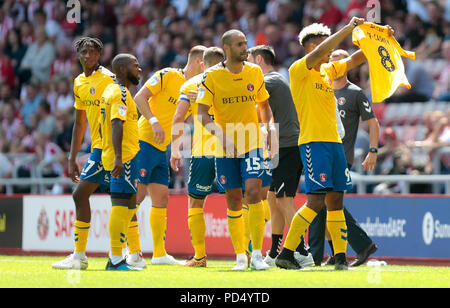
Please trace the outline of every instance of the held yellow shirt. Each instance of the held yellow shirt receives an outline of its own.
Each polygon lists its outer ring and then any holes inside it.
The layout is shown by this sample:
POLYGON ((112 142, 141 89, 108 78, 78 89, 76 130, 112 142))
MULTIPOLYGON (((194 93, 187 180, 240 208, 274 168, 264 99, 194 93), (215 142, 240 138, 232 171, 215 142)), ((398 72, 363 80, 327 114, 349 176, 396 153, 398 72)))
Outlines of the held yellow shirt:
POLYGON ((122 157, 122 163, 126 163, 135 157, 139 150, 138 124, 138 112, 134 101, 128 89, 120 84, 114 83, 107 86, 103 94, 101 104, 101 108, 99 120, 101 129, 101 134, 103 143, 102 160, 105 170, 109 171, 113 169, 115 154, 112 137, 112 120, 119 119, 123 121, 122 157))
POLYGON ((91 151, 95 148, 102 149, 102 140, 101 140, 98 127, 99 123, 98 121, 99 117, 101 97, 106 86, 114 82, 115 78, 114 74, 102 66, 99 66, 90 76, 86 77, 84 73, 77 76, 74 81, 73 91, 74 93, 74 108, 80 110, 85 110, 90 130, 91 140, 91 151))
POLYGON ((361 48, 361 49, 368 60, 371 84, 372 100, 374 103, 381 102, 393 95, 397 88, 401 85, 410 89, 411 87, 406 77, 402 56, 407 57, 411 59, 415 59, 415 53, 403 50, 400 45, 392 35, 389 35, 389 31, 387 27, 367 22, 353 29, 352 38, 354 44, 361 48))
MULTIPOLYGON (((199 88, 197 99, 197 103, 206 105, 212 107, 212 112, 214 115, 214 122, 223 129, 227 137, 233 140, 237 149, 238 155, 244 154, 258 148, 264 148, 264 141, 259 126, 256 104, 263 102, 270 97, 265 87, 263 74, 260 67, 254 64, 244 62, 242 72, 235 74, 230 72, 223 62, 210 68, 204 73, 202 84, 199 88)), ((216 156, 223 157, 224 153, 223 149, 218 149, 216 156)))
POLYGON ((346 71, 347 65, 345 60, 338 61, 321 65, 320 72, 313 68, 309 70, 306 64, 306 56, 301 59, 293 63, 289 69, 290 87, 294 102, 297 112, 300 126, 299 145, 312 142, 333 142, 342 143, 341 139, 338 133, 335 106, 335 99, 333 85, 333 80, 338 77, 342 76, 346 71))
POLYGON ((161 144, 157 144, 154 140, 154 136, 152 126, 145 117, 141 116, 138 123, 139 129, 139 139, 148 143, 162 151, 166 151, 167 147, 170 143, 171 139, 171 130, 173 117, 175 113, 180 92, 180 88, 186 80, 182 70, 180 69, 166 68, 156 72, 147 82, 143 85, 148 88, 153 94, 149 100, 150 109, 159 122, 165 133, 165 141, 161 144))
MULTIPOLYGON (((208 131, 200 122, 197 117, 198 111, 198 104, 194 101, 190 101, 188 95, 189 91, 193 91, 198 92, 198 88, 202 81, 203 77, 203 73, 202 73, 193 77, 184 83, 180 90, 180 95, 179 100, 187 101, 190 105, 190 111, 192 114, 193 119, 194 129, 192 140, 192 156, 195 157, 210 156, 214 156, 217 145, 217 138, 208 131)), ((209 113, 213 119, 212 108, 210 108, 209 113)))

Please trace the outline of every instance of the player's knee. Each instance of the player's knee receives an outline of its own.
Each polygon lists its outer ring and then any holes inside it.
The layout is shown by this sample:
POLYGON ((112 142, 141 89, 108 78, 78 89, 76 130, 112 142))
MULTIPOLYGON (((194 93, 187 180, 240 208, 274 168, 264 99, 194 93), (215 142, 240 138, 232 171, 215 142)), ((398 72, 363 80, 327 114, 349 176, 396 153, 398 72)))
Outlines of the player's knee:
POLYGON ((257 203, 261 201, 261 188, 256 185, 252 185, 248 187, 246 187, 246 196, 248 203, 257 203))
POLYGON ((343 208, 343 193, 337 192, 331 192, 333 193, 328 193, 325 199, 325 202, 327 206, 327 209, 332 210, 342 210, 343 208))
POLYGON ((238 210, 241 206, 242 208, 242 194, 238 194, 234 193, 236 194, 227 194, 227 199, 228 207, 232 210, 238 210))
POLYGON ((152 199, 152 204, 161 207, 167 207, 168 203, 168 194, 160 194, 162 195, 153 196, 152 199))
POLYGON ((136 195, 136 202, 137 204, 141 204, 144 200, 146 196, 147 191, 146 190, 145 185, 143 188, 139 186, 141 185, 140 184, 138 184, 138 191, 136 195))
POLYGON ((78 208, 82 205, 83 201, 87 200, 89 197, 80 189, 75 189, 75 190, 72 195, 72 197, 77 208, 78 208))

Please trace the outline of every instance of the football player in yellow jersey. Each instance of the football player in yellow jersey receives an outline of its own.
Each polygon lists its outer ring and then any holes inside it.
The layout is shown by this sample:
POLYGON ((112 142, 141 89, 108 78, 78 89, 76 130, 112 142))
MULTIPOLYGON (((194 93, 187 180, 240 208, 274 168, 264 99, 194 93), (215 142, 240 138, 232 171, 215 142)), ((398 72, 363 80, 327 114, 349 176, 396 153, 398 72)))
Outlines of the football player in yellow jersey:
MULTIPOLYGON (((207 70, 204 74, 202 84, 199 88, 197 100, 198 106, 198 117, 202 124, 219 139, 220 145, 216 154, 216 167, 218 180, 225 190, 228 207, 227 215, 230 235, 236 255, 237 263, 233 270, 246 270, 248 266, 248 259, 245 252, 244 233, 244 221, 242 215, 242 182, 244 182, 249 209, 249 223, 250 233, 253 249, 250 265, 253 269, 264 270, 270 268, 263 260, 261 251, 264 233, 264 210, 261 200, 261 177, 264 172, 263 165, 263 155, 264 141, 260 130, 256 104, 259 104, 261 119, 270 134, 268 140, 272 141, 276 134, 271 110, 267 100, 269 96, 265 88, 264 79, 261 69, 256 65, 245 62, 247 58, 247 41, 245 35, 239 30, 228 30, 222 37, 222 42, 226 57, 225 61, 207 70), (212 106, 214 117, 214 121, 209 117, 208 112, 212 106)), ((269 142, 269 153, 274 157, 278 149, 272 148, 269 142)))
MULTIPOLYGON (((181 162, 181 158, 180 148, 183 131, 184 121, 190 110, 191 110, 194 123, 194 130, 192 144, 192 154, 189 171, 188 192, 189 196, 188 209, 188 224, 191 236, 191 240, 195 253, 193 257, 186 262, 185 266, 194 267, 206 267, 205 233, 206 229, 203 209, 206 197, 211 193, 213 183, 215 179, 215 168, 214 155, 212 141, 213 136, 203 128, 197 118, 197 111, 198 105, 195 103, 199 84, 201 84, 203 73, 195 76, 184 83, 180 90, 180 95, 176 112, 173 119, 172 130, 172 148, 170 162, 172 168, 177 172, 181 162)), ((217 47, 211 47, 206 49, 203 55, 203 64, 205 70, 224 60, 225 56, 223 50, 217 47)))
POLYGON ((366 59, 361 50, 357 51, 351 56, 343 60, 329 63, 331 52, 357 26, 363 23, 364 19, 353 17, 348 24, 332 35, 329 28, 321 24, 313 24, 303 29, 299 35, 299 42, 305 48, 306 54, 303 58, 293 63, 289 70, 291 91, 296 107, 300 125, 299 148, 305 172, 305 182, 307 198, 307 203, 297 212, 292 221, 283 249, 277 258, 275 262, 278 267, 296 269, 301 267, 295 260, 293 255, 295 250, 300 242, 300 238, 321 209, 326 203, 327 209, 327 227, 332 238, 335 256, 335 269, 340 270, 348 269, 348 264, 346 260, 347 236, 347 228, 343 208, 343 201, 344 191, 351 188, 351 181, 341 140, 338 134, 333 85, 333 80, 345 74, 345 72, 363 63, 366 59))
POLYGON ((103 167, 101 160, 102 150, 102 142, 99 133, 98 124, 98 115, 100 111, 100 102, 102 94, 106 86, 114 82, 115 75, 99 64, 103 46, 102 42, 96 38, 82 37, 74 45, 84 72, 74 80, 75 116, 75 123, 73 128, 71 146, 68 162, 69 175, 77 185, 73 193, 73 197, 76 208, 76 220, 74 224, 74 253, 63 260, 52 264, 52 268, 65 269, 86 269, 88 265, 85 253, 90 225, 91 213, 89 198, 94 191, 100 186, 105 190, 109 189, 109 178, 103 167), (91 153, 87 162, 81 173, 76 162, 76 158, 86 130, 86 117, 89 125, 91 137, 91 153))
POLYGON ((110 238, 111 248, 106 270, 142 270, 128 264, 122 254, 122 248, 128 232, 128 226, 137 209, 136 204, 136 198, 138 177, 137 160, 136 156, 139 150, 138 125, 138 113, 137 108, 128 89, 131 84, 138 85, 142 71, 136 58, 129 54, 119 54, 112 60, 112 67, 117 78, 116 82, 107 86, 103 94, 101 102, 101 111, 99 117, 103 147, 102 160, 105 170, 110 171, 110 191, 112 206, 108 227, 110 238))
POLYGON ((155 73, 135 95, 135 100, 138 107, 147 103, 150 107, 150 114, 148 118, 141 117, 138 122, 140 150, 138 156, 139 181, 137 199, 137 205, 143 201, 148 190, 152 201, 152 207, 150 213, 150 225, 152 229, 153 249, 152 264, 180 264, 172 256, 168 255, 165 249, 165 239, 167 215, 169 173, 169 167, 166 156, 166 148, 170 142, 172 122, 176 109, 180 88, 185 81, 202 72, 201 64, 203 53, 206 47, 202 46, 195 46, 189 51, 187 64, 183 69, 165 68, 155 73))

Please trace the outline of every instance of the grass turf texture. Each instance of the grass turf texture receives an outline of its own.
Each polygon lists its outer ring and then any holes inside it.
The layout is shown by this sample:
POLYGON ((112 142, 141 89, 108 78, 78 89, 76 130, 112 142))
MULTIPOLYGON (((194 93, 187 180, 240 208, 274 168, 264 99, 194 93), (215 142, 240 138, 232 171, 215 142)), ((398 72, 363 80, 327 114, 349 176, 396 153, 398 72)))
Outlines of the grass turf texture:
MULTIPOLYGON (((234 272, 230 270, 234 265, 234 261, 218 261, 208 260, 208 268, 188 268, 180 266, 150 265, 144 271, 136 272, 110 272, 104 270, 107 258, 89 258, 89 267, 86 271, 56 270, 51 268, 51 264, 62 259, 61 257, 48 257, 0 256, 0 288, 7 288, 81 288, 121 288, 125 287, 142 288, 214 288, 331 288, 339 287, 400 288, 450 288, 450 267, 412 266, 400 266, 390 265, 378 267, 369 267, 365 265, 346 271, 334 271, 334 267, 315 267, 305 270, 297 271, 272 268, 267 271, 258 271, 234 272)), ((150 264, 150 259, 145 260, 150 264)))

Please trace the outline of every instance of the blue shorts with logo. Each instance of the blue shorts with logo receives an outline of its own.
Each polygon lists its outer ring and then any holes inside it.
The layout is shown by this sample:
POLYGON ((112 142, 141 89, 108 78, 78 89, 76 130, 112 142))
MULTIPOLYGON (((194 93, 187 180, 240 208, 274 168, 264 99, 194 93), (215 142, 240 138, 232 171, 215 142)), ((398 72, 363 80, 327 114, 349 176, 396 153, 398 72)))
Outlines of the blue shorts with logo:
POLYGON ((161 151, 150 144, 141 140, 139 142, 140 150, 137 155, 138 169, 138 177, 139 183, 146 185, 152 183, 156 183, 167 186, 169 185, 169 166, 166 155, 166 151, 161 151))
POLYGON ((94 148, 89 157, 87 162, 84 167, 80 175, 80 179, 86 181, 94 183, 98 183, 101 187, 102 190, 108 190, 110 185, 109 172, 104 169, 101 158, 102 154, 102 149, 94 148))
POLYGON ((188 188, 188 193, 197 195, 206 196, 211 193, 216 176, 215 171, 215 159, 202 156, 203 157, 192 157, 190 163, 189 171, 188 188))
MULTIPOLYGON (((272 181, 272 170, 271 166, 272 166, 271 162, 269 158, 266 158, 263 163, 263 167, 265 170, 261 178, 262 179, 262 183, 261 187, 267 187, 271 185, 272 181)), ((242 188, 243 194, 245 191, 245 184, 243 179, 242 184, 242 188)))
POLYGON ((124 169, 122 175, 118 178, 111 177, 110 182, 110 194, 137 194, 138 172, 137 156, 136 156, 129 161, 124 163, 124 169))
POLYGON ((346 160, 344 149, 342 143, 326 142, 312 142, 310 143, 299 145, 301 159, 304 167, 305 181, 305 193, 310 193, 316 191, 344 191, 352 188, 352 183, 346 160))
POLYGON ((225 189, 242 188, 243 182, 250 178, 258 178, 262 179, 266 171, 264 164, 263 153, 262 149, 256 149, 236 158, 218 157, 216 159, 216 171, 218 183, 225 189))

